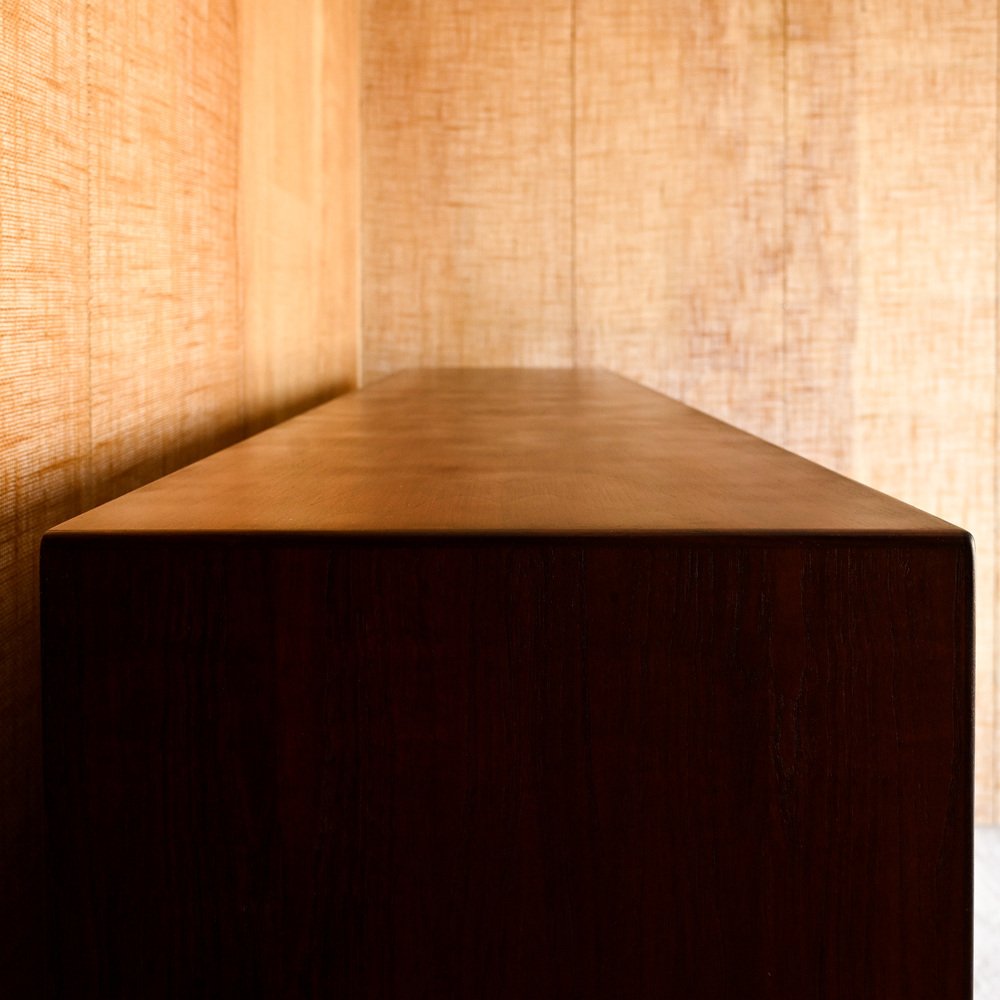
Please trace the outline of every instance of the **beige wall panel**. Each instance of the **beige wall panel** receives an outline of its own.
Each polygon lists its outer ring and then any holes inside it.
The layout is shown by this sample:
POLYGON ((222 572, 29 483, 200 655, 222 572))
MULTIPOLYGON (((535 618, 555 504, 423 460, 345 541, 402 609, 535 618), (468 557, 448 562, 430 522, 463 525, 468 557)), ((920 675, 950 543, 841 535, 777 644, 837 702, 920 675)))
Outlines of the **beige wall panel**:
POLYGON ((233 440, 241 430, 241 380, 236 271, 237 63, 234 10, 226 0, 161 2, 154 0, 126 0, 89 5, 90 88, 90 322, 95 501, 120 493, 233 440))
POLYGON ((956 0, 884 0, 859 7, 857 45, 859 216, 857 334, 853 359, 853 474, 861 480, 971 529, 976 536, 978 621, 977 761, 978 819, 996 819, 994 618, 995 614, 996 304, 997 9, 956 0))
POLYGON ((82 6, 41 0, 1 0, 0 5, 0 994, 12 997, 38 996, 42 968, 40 949, 42 908, 40 715, 37 626, 37 545, 41 532, 81 509, 88 470, 89 444, 87 322, 86 144, 84 140, 85 28, 82 6))
POLYGON ((782 445, 843 473, 850 471, 852 438, 852 362, 857 329, 858 209, 858 174, 856 36, 853 0, 790 0, 786 5, 786 100, 784 382, 785 430, 782 445))
POLYGON ((758 0, 607 3, 603 0, 579 0, 577 5, 576 72, 575 291, 580 363, 605 366, 640 380, 754 432, 776 440, 782 431, 782 368, 783 29, 781 0, 758 0))
POLYGON ((294 0, 279 5, 266 0, 239 0, 240 79, 240 259, 245 339, 246 407, 250 427, 259 428, 355 385, 359 331, 359 29, 357 0, 294 0))
POLYGON ((367 0, 363 24, 364 88, 364 368, 366 380, 411 365, 567 365, 573 362, 572 310, 571 5, 567 0, 367 0))
POLYGON ((320 290, 320 322, 312 335, 321 351, 319 371, 327 382, 320 389, 325 397, 327 384, 344 390, 357 385, 361 360, 361 91, 360 0, 324 0, 323 101, 323 167, 324 185, 320 290))

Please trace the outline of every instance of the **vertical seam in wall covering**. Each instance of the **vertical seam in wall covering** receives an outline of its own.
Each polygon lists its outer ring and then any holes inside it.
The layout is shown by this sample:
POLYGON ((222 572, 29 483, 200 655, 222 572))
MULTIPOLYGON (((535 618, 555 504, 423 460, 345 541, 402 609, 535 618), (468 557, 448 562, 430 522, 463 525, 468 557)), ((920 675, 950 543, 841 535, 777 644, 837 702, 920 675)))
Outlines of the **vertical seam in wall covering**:
POLYGON ((570 270, 569 278, 570 290, 570 348, 573 367, 577 367, 580 361, 579 350, 577 267, 577 102, 577 0, 571 0, 570 13, 569 93, 570 119, 570 270))
POLYGON ((85 268, 86 280, 84 318, 86 330, 87 358, 87 439, 84 459, 85 469, 83 488, 83 502, 86 510, 97 501, 93 474, 94 410, 92 403, 94 392, 93 367, 93 342, 91 301, 93 285, 93 235, 92 224, 93 158, 92 119, 92 20, 93 0, 86 0, 84 7, 84 88, 82 118, 84 125, 84 141, 86 172, 85 189, 85 203, 83 207, 86 242, 85 252, 86 256, 85 268))
POLYGON ((241 33, 243 29, 240 0, 231 0, 233 24, 233 37, 236 45, 235 76, 237 105, 235 110, 236 118, 235 126, 236 140, 234 173, 235 179, 235 195, 233 209, 235 260, 234 270, 236 319, 239 345, 238 416, 240 438, 246 437, 248 430, 246 356, 244 279, 244 255, 242 234, 243 218, 241 190, 243 127, 241 101, 243 78, 243 69, 241 33))
MULTIPOLYGON (((993 165, 993 257, 994 262, 993 283, 993 545, 998 546, 1000 537, 1000 472, 998 468, 997 448, 1000 443, 997 424, 1000 411, 1000 1, 993 12, 996 26, 993 55, 993 74, 996 84, 994 92, 993 165)), ((1000 822, 1000 811, 997 807, 997 710, 998 704, 996 679, 1000 672, 1000 644, 997 640, 997 606, 996 595, 1000 590, 1000 558, 994 561, 993 640, 993 662, 985 666, 975 650, 973 661, 980 670, 985 667, 993 672, 991 716, 994 730, 989 736, 992 747, 991 757, 989 818, 992 823, 1000 822)))
POLYGON ((782 275, 781 308, 782 339, 781 358, 781 445, 787 447, 789 439, 788 416, 788 271, 789 245, 788 206, 789 142, 788 4, 786 0, 782 0, 781 12, 782 16, 782 165, 781 169, 782 201, 782 259, 781 263, 782 275))
POLYGON ((368 0, 357 0, 355 33, 357 49, 356 70, 356 95, 357 117, 355 132, 357 147, 357 193, 355 210, 356 232, 356 250, 355 269, 357 285, 356 314, 354 318, 355 328, 355 385, 360 389, 364 383, 365 313, 364 245, 365 237, 364 210, 366 165, 365 118, 365 76, 364 23, 368 0))

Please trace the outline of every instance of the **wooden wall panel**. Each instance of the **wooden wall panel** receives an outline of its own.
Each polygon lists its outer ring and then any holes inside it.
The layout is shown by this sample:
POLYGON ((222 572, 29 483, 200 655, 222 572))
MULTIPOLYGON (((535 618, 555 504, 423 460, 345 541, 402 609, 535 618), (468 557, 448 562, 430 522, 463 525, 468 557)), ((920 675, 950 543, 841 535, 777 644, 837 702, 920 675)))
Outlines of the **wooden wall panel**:
POLYGON ((359 312, 359 21, 357 0, 297 0, 279 5, 265 0, 239 0, 239 34, 242 69, 240 85, 240 255, 245 338, 246 408, 251 429, 263 427, 354 385, 356 377, 359 312))
POLYGON ((17 998, 37 995, 42 914, 40 718, 37 634, 37 540, 44 529, 80 510, 89 471, 88 365, 86 304, 87 244, 85 204, 87 157, 84 129, 86 65, 85 23, 82 6, 39 0, 1 0, 0 5, 0 994, 17 998))
POLYGON ((575 295, 580 361, 610 367, 773 439, 780 435, 782 415, 782 240, 783 106, 782 5, 780 0, 741 0, 707 5, 696 0, 607 4, 606 0, 578 0, 575 38, 575 295))
POLYGON ((411 365, 569 365, 573 360, 572 314, 571 9, 567 0, 438 0, 368 0, 364 9, 362 48, 364 55, 364 369, 367 379, 411 365))

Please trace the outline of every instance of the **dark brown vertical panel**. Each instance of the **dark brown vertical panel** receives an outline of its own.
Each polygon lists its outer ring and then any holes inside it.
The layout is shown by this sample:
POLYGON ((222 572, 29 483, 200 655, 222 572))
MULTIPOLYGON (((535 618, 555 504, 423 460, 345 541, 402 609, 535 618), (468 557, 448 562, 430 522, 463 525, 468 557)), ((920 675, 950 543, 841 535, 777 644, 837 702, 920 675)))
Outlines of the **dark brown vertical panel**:
POLYGON ((607 860, 600 898, 617 902, 612 941, 630 957, 624 993, 643 996, 649 982, 684 983, 684 995, 842 998, 852 996, 971 997, 971 576, 968 550, 899 541, 858 541, 664 547, 624 554, 608 543, 586 554, 590 712, 600 856, 607 860), (664 780, 668 794, 649 794, 621 774, 664 780), (647 937, 631 930, 651 923, 663 931, 647 937), (706 926, 695 929, 698 911, 709 917, 706 926), (672 872, 672 858, 692 861, 672 872))
POLYGON ((784 73, 782 4, 777 0, 741 0, 737 3, 661 2, 614 3, 579 0, 575 38, 575 293, 580 363, 604 365, 776 441, 782 432, 782 301, 784 270, 782 238, 784 73))
POLYGON ((363 186, 364 368, 369 378, 413 365, 569 365, 573 360, 572 299, 572 226, 571 5, 565 0, 433 0, 369 0, 363 10, 364 182, 363 186))
POLYGON ((61 669, 46 676, 58 929, 54 942, 63 996, 150 997, 236 991, 243 995, 663 997, 906 997, 915 1000, 968 1000, 971 984, 971 595, 967 540, 951 538, 452 539, 78 538, 63 534, 46 541, 46 656, 61 669))
POLYGON ((90 75, 88 121, 91 268, 88 292, 91 334, 92 425, 96 500, 109 498, 232 441, 242 428, 242 362, 237 295, 236 205, 238 90, 235 9, 224 0, 164 4, 131 0, 89 6, 90 75))
POLYGON ((33 0, 4 0, 0 5, 0 994, 11 997, 39 996, 44 968, 41 960, 42 868, 41 774, 37 618, 37 546, 43 531, 81 509, 88 472, 89 433, 88 392, 85 97, 86 59, 83 5, 33 0))

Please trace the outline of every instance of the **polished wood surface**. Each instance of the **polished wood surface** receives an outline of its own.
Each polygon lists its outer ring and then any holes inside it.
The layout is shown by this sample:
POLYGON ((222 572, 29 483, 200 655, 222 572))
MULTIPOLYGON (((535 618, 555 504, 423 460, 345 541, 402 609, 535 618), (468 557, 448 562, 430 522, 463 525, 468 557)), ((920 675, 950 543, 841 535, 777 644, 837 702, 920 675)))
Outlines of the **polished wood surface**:
POLYGON ((971 999, 971 586, 967 546, 925 539, 533 539, 369 540, 281 536, 61 536, 45 540, 45 730, 51 864, 52 968, 59 998, 150 998, 204 996, 353 998, 522 997, 855 1000, 859 997, 971 999))
POLYGON ((42 550, 44 725, 51 927, 49 965, 57 997, 495 998, 526 997, 812 1000, 970 1000, 972 884, 972 552, 968 534, 618 377, 594 370, 406 372, 298 418, 47 533, 42 550))
POLYGON ((55 528, 55 534, 193 532, 542 534, 605 533, 909 533, 964 537, 959 529, 611 373, 585 370, 410 370, 318 408, 55 528))

